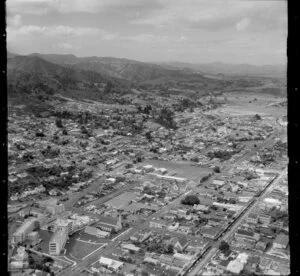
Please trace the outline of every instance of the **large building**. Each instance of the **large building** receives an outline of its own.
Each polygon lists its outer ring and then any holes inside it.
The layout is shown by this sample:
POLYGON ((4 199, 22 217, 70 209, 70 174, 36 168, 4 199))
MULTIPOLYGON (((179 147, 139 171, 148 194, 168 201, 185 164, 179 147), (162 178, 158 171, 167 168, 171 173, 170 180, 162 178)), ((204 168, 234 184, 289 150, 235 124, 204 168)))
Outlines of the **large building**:
POLYGON ((40 207, 45 209, 49 212, 54 215, 62 212, 65 211, 65 207, 64 204, 58 204, 58 200, 55 198, 51 198, 49 199, 44 201, 40 201, 39 204, 40 207))
POLYGON ((16 243, 20 243, 24 242, 27 238, 29 233, 30 233, 38 227, 39 227, 39 223, 37 218, 33 217, 31 217, 29 218, 23 222, 23 223, 17 230, 13 235, 13 242, 16 243))
POLYGON ((96 236, 100 238, 109 238, 110 236, 110 232, 104 231, 101 230, 95 227, 90 226, 86 226, 85 229, 85 233, 96 236))
POLYGON ((50 255, 59 255, 64 247, 68 238, 68 232, 67 228, 62 228, 64 229, 58 229, 53 235, 49 242, 49 251, 50 255))
POLYGON ((58 218, 55 225, 55 230, 59 230, 66 229, 68 234, 70 234, 73 230, 73 220, 68 219, 64 219, 58 218))
POLYGON ((120 216, 117 218, 110 217, 106 216, 101 216, 99 217, 99 221, 96 226, 96 227, 104 231, 111 232, 115 231, 116 232, 120 231, 122 229, 121 216, 120 216))

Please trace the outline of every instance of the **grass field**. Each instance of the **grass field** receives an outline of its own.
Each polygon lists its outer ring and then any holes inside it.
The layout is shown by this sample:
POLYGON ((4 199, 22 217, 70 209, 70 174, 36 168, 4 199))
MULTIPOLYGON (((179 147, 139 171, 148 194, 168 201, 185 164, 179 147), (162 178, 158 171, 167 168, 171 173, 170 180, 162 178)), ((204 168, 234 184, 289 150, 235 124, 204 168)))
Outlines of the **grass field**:
POLYGON ((72 239, 65 247, 67 256, 72 258, 76 260, 80 260, 101 246, 101 244, 92 244, 72 239))
POLYGON ((177 163, 169 161, 157 160, 148 160, 143 163, 143 165, 145 165, 150 164, 157 168, 166 168, 168 171, 167 175, 173 175, 175 176, 187 178, 189 180, 194 180, 198 181, 200 179, 204 176, 210 173, 211 171, 210 169, 192 165, 187 163, 177 163))

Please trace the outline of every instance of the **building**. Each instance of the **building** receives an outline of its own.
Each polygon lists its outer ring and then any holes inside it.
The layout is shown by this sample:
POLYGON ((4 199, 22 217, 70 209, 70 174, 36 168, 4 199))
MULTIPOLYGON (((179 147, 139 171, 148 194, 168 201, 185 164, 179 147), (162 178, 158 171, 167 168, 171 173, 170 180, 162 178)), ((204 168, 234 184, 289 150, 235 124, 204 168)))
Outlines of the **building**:
POLYGON ((248 219, 246 219, 248 223, 256 224, 258 221, 258 215, 256 214, 252 213, 246 218, 248 219))
POLYGON ((152 220, 149 222, 149 226, 153 228, 158 228, 162 229, 162 228, 166 227, 166 223, 163 221, 162 221, 158 220, 160 221, 152 220))
POLYGON ((205 212, 203 211, 208 211, 209 210, 209 206, 205 205, 197 204, 199 205, 196 204, 192 207, 196 210, 201 211, 205 212))
POLYGON ((267 225, 270 224, 271 220, 271 216, 263 214, 260 214, 258 217, 259 221, 262 223, 267 225))
POLYGON ((50 255, 59 255, 64 247, 68 238, 68 232, 67 228, 62 228, 60 229, 59 229, 54 233, 49 242, 49 251, 50 255))
POLYGON ((122 228, 121 216, 120 216, 117 218, 110 217, 106 216, 101 216, 100 215, 99 220, 96 226, 96 227, 104 231, 110 232, 110 233, 114 231, 117 232, 121 230, 122 228))
POLYGON ((101 230, 95 227, 87 226, 85 228, 85 233, 96 236, 100 238, 109 238, 110 236, 110 232, 104 231, 101 230))
POLYGON ((173 248, 180 252, 184 251, 187 247, 189 243, 187 239, 187 238, 183 237, 185 236, 181 236, 179 237, 175 237, 171 239, 171 244, 175 247, 173 248))
POLYGON ((168 265, 172 265, 172 264, 174 257, 169 255, 163 254, 161 254, 159 258, 159 260, 160 262, 168 265))
POLYGON ((13 235, 13 242, 16 243, 20 243, 24 242, 27 238, 29 233, 39 227, 39 223, 37 218, 33 217, 31 217, 29 218, 23 222, 23 223, 16 231, 13 235))
POLYGON ((55 230, 66 229, 68 234, 69 235, 73 230, 73 220, 68 219, 64 219, 58 218, 55 224, 54 230, 55 228, 55 230))
POLYGON ((218 227, 211 227, 207 228, 203 228, 201 231, 202 236, 210 239, 216 239, 220 235, 223 230, 222 228, 218 227))
POLYGON ((140 251, 140 248, 132 244, 122 244, 121 248, 122 247, 124 249, 130 251, 128 252, 136 253, 140 251))
POLYGON ((238 260, 234 260, 229 262, 226 269, 231 272, 235 274, 240 274, 240 273, 244 268, 244 264, 240 263, 238 260))
POLYGON ((27 235, 27 239, 30 241, 31 241, 32 245, 36 245, 39 241, 39 236, 38 232, 34 231, 35 232, 32 232, 27 235))
POLYGON ((286 249, 288 245, 289 241, 289 236, 284 234, 279 234, 275 239, 273 243, 273 247, 275 248, 282 249, 286 249))
POLYGON ((258 241, 260 239, 260 235, 258 233, 254 233, 254 232, 240 229, 236 231, 235 236, 237 238, 253 240, 258 241))
POLYGON ((218 187, 220 187, 224 185, 225 185, 226 181, 221 179, 214 179, 212 183, 214 185, 218 187))
POLYGON ((109 258, 104 257, 100 257, 99 262, 99 264, 105 267, 110 270, 115 271, 115 272, 119 270, 123 267, 124 263, 119 261, 114 260, 109 258))

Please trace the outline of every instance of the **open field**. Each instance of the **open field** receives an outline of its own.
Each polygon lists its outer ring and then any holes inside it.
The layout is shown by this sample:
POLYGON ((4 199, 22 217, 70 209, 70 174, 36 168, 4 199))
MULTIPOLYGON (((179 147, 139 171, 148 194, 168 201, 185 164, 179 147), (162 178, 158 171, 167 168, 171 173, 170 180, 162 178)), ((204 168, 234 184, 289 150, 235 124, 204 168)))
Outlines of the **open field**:
POLYGON ((208 113, 216 113, 220 115, 225 114, 223 115, 238 116, 251 116, 257 114, 261 116, 285 116, 287 111, 285 107, 272 106, 272 104, 284 101, 287 98, 281 98, 270 95, 254 93, 248 94, 243 94, 243 95, 236 93, 227 93, 223 96, 225 96, 227 100, 225 105, 220 108, 211 111, 208 113))
POLYGON ((72 239, 66 246, 65 249, 67 250, 66 252, 67 256, 72 258, 76 260, 80 260, 84 258, 84 257, 92 252, 101 246, 101 244, 96 244, 88 243, 72 239))
POLYGON ((156 160, 148 160, 143 163, 143 165, 145 165, 150 164, 157 168, 166 168, 168 171, 167 175, 173 175, 175 176, 187 178, 189 180, 193 180, 197 181, 203 177, 204 176, 210 173, 211 171, 210 169, 192 165, 193 164, 183 163, 175 163, 170 161, 156 160))

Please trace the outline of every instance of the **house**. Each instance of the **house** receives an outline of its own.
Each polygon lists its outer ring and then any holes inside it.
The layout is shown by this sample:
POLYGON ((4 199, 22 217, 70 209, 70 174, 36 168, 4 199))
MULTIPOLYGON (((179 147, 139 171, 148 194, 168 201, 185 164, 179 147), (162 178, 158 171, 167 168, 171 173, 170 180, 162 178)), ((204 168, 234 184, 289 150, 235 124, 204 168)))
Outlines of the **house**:
POLYGON ((191 255, 176 253, 172 256, 174 256, 174 259, 181 260, 183 260, 187 263, 193 259, 193 256, 191 255))
POLYGON ((266 258, 262 258, 260 263, 259 266, 260 269, 265 270, 270 268, 272 264, 272 259, 266 258))
POLYGON ((104 231, 110 232, 110 233, 114 231, 117 232, 121 230, 122 228, 121 216, 120 216, 117 218, 105 216, 99 216, 99 220, 96 226, 98 228, 104 231))
POLYGON ((175 237, 171 239, 171 243, 178 252, 183 252, 187 247, 189 243, 186 237, 182 236, 178 237, 175 237))
POLYGON ((203 228, 201 231, 202 236, 210 239, 215 239, 220 235, 223 230, 222 228, 218 227, 206 227, 208 228, 203 228))
POLYGON ((271 220, 271 216, 263 214, 260 214, 258 217, 259 221, 262 223, 267 225, 270 224, 271 220))
POLYGON ((159 258, 159 260, 160 262, 168 265, 172 265, 172 264, 174 257, 170 255, 162 254, 161 254, 159 258))
POLYGON ((130 251, 128 252, 136 253, 140 251, 140 248, 132 244, 122 244, 121 248, 122 247, 124 249, 130 251))
POLYGON ((279 234, 275 239, 273 243, 273 247, 275 248, 282 249, 286 249, 288 245, 289 241, 289 236, 284 234, 279 234))
POLYGON ((262 252, 265 251, 266 247, 267 247, 267 243, 262 241, 261 241, 257 242, 257 243, 255 247, 256 249, 262 251, 262 252))
POLYGON ((166 227, 166 223, 165 222, 161 220, 157 221, 156 220, 152 220, 149 222, 149 226, 153 228, 158 228, 162 229, 162 228, 166 227))
POLYGON ((258 220, 258 215, 256 214, 252 213, 246 218, 248 219, 246 219, 248 223, 257 224, 258 220))
POLYGON ((188 225, 180 225, 178 229, 178 231, 184 233, 184 234, 188 234, 192 233, 192 226, 188 225))
POLYGON ((193 207, 193 209, 200 211, 204 211, 202 212, 207 211, 209 210, 209 206, 199 204, 197 205, 196 203, 193 207))
POLYGON ((225 185, 226 181, 221 179, 214 179, 212 183, 214 185, 218 187, 220 187, 224 185, 225 185))

